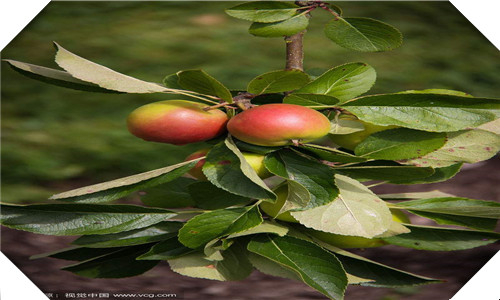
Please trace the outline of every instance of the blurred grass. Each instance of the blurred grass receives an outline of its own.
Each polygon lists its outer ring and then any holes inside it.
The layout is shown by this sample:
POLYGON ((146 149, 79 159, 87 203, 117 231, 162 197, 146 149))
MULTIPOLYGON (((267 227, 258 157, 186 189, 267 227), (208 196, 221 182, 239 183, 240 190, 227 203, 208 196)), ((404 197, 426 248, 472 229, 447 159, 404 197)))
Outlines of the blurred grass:
MULTIPOLYGON (((150 81, 161 82, 164 76, 185 69, 202 68, 232 89, 241 89, 256 75, 284 67, 284 49, 282 40, 252 37, 246 32, 250 22, 233 19, 223 13, 223 9, 236 4, 229 2, 95 2, 53 2, 14 39, 2 52, 2 57, 54 67, 52 41, 56 41, 72 52, 123 73, 150 81)), ((205 145, 174 146, 145 142, 130 135, 125 126, 125 119, 129 112, 143 104, 168 98, 160 95, 115 95, 80 92, 52 86, 23 77, 2 64, 1 92, 2 100, 2 202, 26 202, 41 201, 51 194, 85 184, 95 183, 161 167, 181 161, 191 152, 205 145)), ((500 76, 499 52, 448 2, 339 2, 346 16, 374 17, 398 27, 406 37, 403 47, 388 53, 357 53, 340 48, 324 37, 322 27, 330 17, 325 11, 315 11, 305 42, 305 69, 324 70, 343 63, 361 61, 371 64, 378 71, 378 80, 371 93, 393 92, 408 89, 443 88, 462 90, 477 96, 498 96, 500 76)))

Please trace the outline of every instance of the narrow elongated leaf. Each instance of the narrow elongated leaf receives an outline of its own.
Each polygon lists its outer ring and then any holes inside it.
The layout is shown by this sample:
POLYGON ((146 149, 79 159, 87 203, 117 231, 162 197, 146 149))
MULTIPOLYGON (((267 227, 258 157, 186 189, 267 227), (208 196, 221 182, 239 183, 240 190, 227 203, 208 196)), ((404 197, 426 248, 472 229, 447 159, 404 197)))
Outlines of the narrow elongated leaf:
POLYGON ((267 155, 264 161, 266 168, 272 173, 295 182, 303 186, 309 193, 311 198, 306 208, 310 208, 324 205, 333 201, 338 196, 338 189, 333 180, 334 173, 328 166, 306 158, 289 150, 284 150, 267 155))
POLYGON ((376 79, 376 73, 374 69, 365 63, 358 62, 341 65, 329 70, 310 83, 294 92, 297 94, 318 94, 331 96, 343 101, 351 99, 360 95, 368 91, 373 85, 376 79))
POLYGON ((421 276, 401 270, 373 261, 352 253, 329 245, 320 241, 320 245, 325 248, 334 252, 337 257, 341 262, 347 272, 352 275, 373 280, 370 282, 361 282, 359 285, 377 287, 399 287, 442 282, 440 280, 421 276))
POLYGON ((188 189, 189 186, 197 181, 193 179, 184 177, 180 177, 172 181, 139 192, 141 201, 148 206, 164 208, 169 208, 190 207, 195 205, 195 201, 191 196, 188 189))
POLYGON ((167 210, 141 207, 142 206, 124 205, 71 204, 41 204, 37 205, 18 206, 14 205, 1 205, 0 224, 12 228, 37 233, 51 235, 80 235, 116 233, 145 227, 159 223, 175 216, 176 214, 167 210))
POLYGON ((436 190, 432 190, 434 191, 424 192, 416 192, 406 193, 384 194, 379 194, 378 196, 383 199, 386 200, 401 200, 422 199, 430 198, 445 197, 454 197, 454 195, 436 190))
POLYGON ((291 91, 301 87, 306 84, 310 81, 309 76, 305 73, 299 70, 281 70, 279 71, 274 71, 263 74, 258 76, 250 81, 247 88, 248 92, 255 94, 275 93, 282 92, 291 91))
POLYGON ((387 242, 394 245, 422 250, 439 251, 449 251, 469 249, 493 243, 500 239, 500 234, 495 232, 485 231, 477 231, 425 226, 409 225, 405 225, 412 231, 409 233, 383 238, 387 242))
POLYGON ((300 146, 300 147, 309 151, 313 153, 318 157, 323 160, 325 160, 334 163, 348 163, 363 162, 368 160, 367 158, 359 157, 354 155, 337 149, 324 146, 321 146, 313 144, 304 144, 300 146))
POLYGON ((252 239, 248 246, 248 250, 273 261, 296 273, 303 282, 332 299, 342 299, 348 281, 343 267, 335 256, 312 243, 288 236, 282 237, 267 235, 259 235, 252 239))
POLYGON ((189 192, 197 207, 211 210, 224 208, 242 204, 249 203, 251 199, 233 194, 226 191, 215 186, 209 182, 197 182, 190 185, 189 188, 189 192))
POLYGON ((203 172, 211 183, 218 187, 223 189, 231 193, 245 197, 261 199, 276 198, 274 194, 259 177, 243 156, 229 136, 225 141, 221 142, 213 147, 207 155, 205 163, 203 167, 203 172))
POLYGON ((137 191, 159 185, 173 180, 183 175, 193 167, 195 166, 197 162, 204 158, 197 159, 166 167, 126 177, 77 189, 54 195, 49 199, 53 200, 66 201, 85 203, 92 203, 109 202, 123 197, 137 191))
POLYGON ((149 251, 136 258, 139 260, 168 260, 180 257, 187 254, 191 253, 195 250, 188 248, 183 245, 178 241, 177 236, 168 239, 160 242, 152 247, 149 251))
POLYGON ((159 223, 148 227, 112 234, 90 235, 82 236, 71 243, 73 244, 93 248, 99 248, 116 247, 137 245, 160 241, 177 235, 177 231, 182 227, 182 223, 178 222, 161 222, 159 223))
POLYGON ((336 200, 325 205, 302 211, 291 212, 291 215, 301 223, 307 227, 322 231, 338 234, 345 235, 359 236, 369 238, 376 236, 383 233, 388 230, 392 222, 392 216, 390 211, 386 204, 377 196, 361 183, 348 177, 341 175, 335 175, 335 182, 339 189, 340 193, 336 200))
POLYGON ((494 156, 500 149, 500 136, 492 132, 481 130, 466 130, 462 131, 447 133, 447 141, 444 146, 437 150, 421 157, 401 162, 404 164, 410 164, 418 166, 444 167, 463 162, 470 163, 474 163, 488 159, 494 156))
MULTIPOLYGON (((447 167, 437 168, 433 168, 434 172, 431 176, 419 178, 408 178, 402 179, 403 177, 395 180, 391 180, 390 183, 395 184, 420 184, 433 183, 445 181, 455 176, 460 170, 463 164, 461 163, 457 163, 447 167)), ((419 167, 422 169, 427 169, 423 167, 419 167)))
POLYGON ((222 252, 223 259, 219 261, 213 261, 207 260, 204 254, 200 252, 190 254, 174 259, 168 260, 169 265, 173 271, 182 275, 198 278, 202 278, 222 281, 233 280, 241 280, 249 276, 253 269, 248 257, 248 251, 239 243, 235 243, 226 250, 222 252))
POLYGON ((229 103, 233 103, 231 92, 224 85, 208 74, 202 70, 185 70, 177 73, 178 79, 178 83, 184 88, 196 92, 209 95, 216 96, 229 103))
POLYGON ((497 221, 496 219, 482 218, 476 217, 460 216, 447 214, 437 213, 418 211, 410 211, 410 212, 416 215, 426 218, 434 220, 437 224, 448 225, 456 225, 473 229, 480 230, 492 231, 496 228, 497 221))
POLYGON ((74 54, 65 49, 56 43, 55 44, 57 51, 55 60, 58 65, 65 70, 72 76, 78 79, 95 84, 103 88, 110 90, 127 93, 154 93, 170 91, 175 93, 175 90, 162 86, 160 84, 143 81, 117 72, 108 68, 95 63, 74 54))
POLYGON ((144 261, 136 260, 137 257, 146 251, 149 247, 141 246, 136 246, 134 247, 128 247, 116 252, 96 258, 62 268, 64 270, 69 271, 83 277, 94 278, 119 278, 135 276, 139 275, 151 269, 158 264, 158 261, 144 261))
POLYGON ((365 52, 370 52, 389 51, 402 45, 402 35, 397 29, 390 25, 370 18, 345 18, 337 17, 328 22, 325 28, 325 33, 327 37, 342 47, 353 50, 365 52))
POLYGON ((373 180, 378 180, 389 181, 398 180, 404 177, 406 180, 426 178, 430 176, 434 173, 434 169, 430 168, 415 167, 399 166, 383 166, 358 165, 354 166, 350 166, 341 168, 335 168, 335 172, 348 176, 354 179, 362 181, 373 180))
POLYGON ((67 72, 31 64, 8 59, 4 59, 13 69, 21 74, 33 79, 59 86, 73 89, 93 92, 112 93, 116 93, 116 91, 109 90, 92 83, 80 80, 72 76, 67 72))
POLYGON ((444 89, 425 89, 423 90, 408 90, 400 92, 398 93, 407 94, 423 93, 426 94, 443 94, 460 96, 467 97, 473 97, 473 96, 467 93, 460 91, 444 89))
POLYGON ((340 102, 337 98, 330 96, 326 95, 314 94, 302 94, 294 93, 290 94, 283 99, 283 103, 299 105, 306 106, 315 109, 322 109, 326 107, 330 107, 335 105, 340 102))
POLYGON ((289 36, 300 32, 306 29, 309 24, 309 19, 306 15, 300 14, 288 19, 281 21, 270 23, 262 23, 256 22, 252 23, 249 29, 249 33, 256 36, 265 37, 278 37, 289 36))
POLYGON ((400 202, 396 204, 391 204, 398 208, 416 211, 439 213, 462 216, 477 217, 483 218, 500 219, 500 203, 492 201, 479 200, 457 197, 443 197, 439 198, 435 198, 415 200, 400 202))
POLYGON ((106 255, 125 249, 123 247, 113 248, 90 248, 75 246, 72 247, 70 247, 53 251, 47 253, 43 253, 31 256, 30 259, 37 259, 50 257, 64 260, 75 261, 84 261, 106 255))
POLYGON ((450 132, 475 127, 494 120, 500 115, 500 101, 496 99, 463 97, 454 95, 434 94, 426 94, 418 93, 416 94, 390 94, 367 96, 358 98, 342 104, 342 107, 353 113, 360 119, 367 122, 379 125, 395 125, 420 130, 438 132, 450 132))
POLYGON ((201 214, 192 218, 183 226, 179 232, 179 241, 186 246, 192 248, 198 248, 219 237, 247 230, 260 224, 263 222, 259 209, 255 206, 232 208, 217 210, 201 214))
POLYGON ((377 132, 369 136, 359 144, 356 147, 354 151, 356 155, 374 159, 395 160, 409 159, 423 156, 440 148, 446 143, 447 134, 443 133, 428 132, 404 128, 396 128, 377 132))
POLYGON ((298 6, 287 2, 267 1, 260 1, 256 2, 252 2, 244 3, 228 9, 226 9, 226 13, 231 16, 237 18, 250 21, 267 23, 268 22, 275 22, 287 19, 293 16, 297 12, 298 6))

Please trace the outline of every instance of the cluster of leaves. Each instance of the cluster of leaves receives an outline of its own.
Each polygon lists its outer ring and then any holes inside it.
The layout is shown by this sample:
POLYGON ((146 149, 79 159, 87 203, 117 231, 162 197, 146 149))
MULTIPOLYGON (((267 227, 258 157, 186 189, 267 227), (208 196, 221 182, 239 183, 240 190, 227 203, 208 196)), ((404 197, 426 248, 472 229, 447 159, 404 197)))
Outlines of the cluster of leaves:
POLYGON ((340 46, 352 50, 366 52, 388 51, 398 47, 402 44, 402 34, 394 27, 381 21, 370 18, 350 17, 343 17, 343 12, 341 8, 330 3, 319 1, 298 1, 294 4, 286 2, 268 1, 257 1, 241 4, 226 10, 227 14, 233 17, 253 22, 249 29, 249 33, 256 36, 263 37, 278 37, 289 36, 300 32, 306 29, 309 24, 310 13, 317 8, 321 8, 332 14, 333 19, 326 24, 324 31, 326 36, 340 46))
MULTIPOLYGON (((430 283, 438 280, 409 273, 369 260, 309 236, 310 229, 343 235, 382 239, 389 244, 421 250, 446 251, 468 249, 497 241, 500 237, 494 230, 500 215, 500 203, 464 198, 438 192, 388 195, 376 195, 362 182, 373 181, 400 184, 418 184, 444 181, 454 176, 464 163, 472 163, 492 158, 500 149, 498 123, 500 100, 487 98, 476 98, 461 92, 442 90, 408 91, 389 94, 361 96, 371 88, 376 78, 375 69, 364 63, 349 63, 330 69, 316 79, 300 70, 273 71, 258 76, 249 82, 245 92, 251 94, 252 104, 283 103, 301 105, 324 112, 347 112, 368 123, 400 127, 372 134, 352 151, 313 143, 281 147, 266 147, 251 145, 226 136, 213 141, 214 146, 205 157, 147 172, 54 195, 54 204, 18 206, 2 205, 1 225, 40 234, 61 235, 83 235, 72 242, 73 247, 38 256, 78 261, 64 269, 90 278, 113 278, 139 275, 166 260, 175 272, 188 276, 219 280, 240 280, 249 275, 254 268, 268 274, 302 281, 330 298, 341 299, 348 283, 382 287, 393 287, 430 283), (288 184, 288 196, 280 213, 290 211, 299 224, 280 222, 261 214, 259 203, 277 201, 272 187, 284 183, 288 184), (390 209, 406 211, 444 225, 453 225, 465 228, 401 224, 392 220, 390 209), (274 175, 273 181, 263 181, 247 163, 241 151, 263 154, 266 169, 274 175), (204 158, 203 172, 209 181, 201 181, 182 176, 204 158), (108 203, 133 193, 139 193, 145 206, 108 203)), ((186 70, 166 77, 163 85, 133 78, 79 57, 56 44, 56 61, 65 71, 52 69, 11 60, 6 61, 17 71, 32 78, 73 89, 109 93, 168 93, 189 96, 195 101, 232 103, 237 91, 231 91, 202 70, 186 70)), ((254 2, 229 9, 228 14, 254 22, 249 30, 254 34, 272 34, 288 35, 303 30, 279 31, 286 24, 303 22, 309 9, 320 2, 311 2, 310 7, 276 2, 254 2)), ((340 9, 329 6, 337 15, 326 27, 327 36, 342 46, 364 51, 361 36, 379 51, 387 49, 379 45, 389 45, 393 35, 384 33, 387 25, 368 19, 342 18, 340 9)), ((333 117, 331 134, 348 134, 364 129, 333 117)))

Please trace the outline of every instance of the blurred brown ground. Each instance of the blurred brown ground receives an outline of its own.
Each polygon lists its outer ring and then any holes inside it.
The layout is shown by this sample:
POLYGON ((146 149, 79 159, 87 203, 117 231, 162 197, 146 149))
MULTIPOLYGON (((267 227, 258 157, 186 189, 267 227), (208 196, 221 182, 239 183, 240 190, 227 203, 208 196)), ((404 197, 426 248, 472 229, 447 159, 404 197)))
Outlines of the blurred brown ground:
MULTIPOLYGON (((45 259, 29 260, 29 256, 66 247, 73 238, 37 235, 9 229, 2 227, 1 250, 17 266, 44 292, 60 292, 89 293, 93 292, 146 293, 175 293, 186 299, 286 299, 290 300, 309 299, 327 299, 304 284, 289 280, 265 275, 256 271, 246 280, 238 282, 221 282, 184 277, 170 271, 166 263, 162 263, 142 276, 122 279, 91 279, 79 277, 69 272, 58 270, 69 262, 49 258, 45 259)), ((441 300, 450 299, 500 248, 500 243, 468 250, 449 252, 420 251, 393 246, 356 251, 361 255, 388 265, 421 275, 446 280, 446 283, 396 289, 385 289, 356 286, 349 286, 346 295, 346 300, 395 300, 399 299, 412 300, 441 300)), ((494 158, 483 164, 465 169, 448 182, 435 184, 408 186, 385 185, 374 188, 377 193, 428 191, 436 189, 460 196, 488 200, 500 201, 500 187, 499 180, 500 159, 494 158)), ((422 219, 413 216, 412 223, 422 223, 422 219)))

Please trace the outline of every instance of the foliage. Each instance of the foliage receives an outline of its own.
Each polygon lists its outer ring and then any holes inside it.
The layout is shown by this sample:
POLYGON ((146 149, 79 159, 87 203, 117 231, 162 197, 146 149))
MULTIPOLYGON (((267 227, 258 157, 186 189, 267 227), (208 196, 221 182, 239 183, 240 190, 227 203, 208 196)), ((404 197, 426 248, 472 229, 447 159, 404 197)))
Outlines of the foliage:
MULTIPOLYGON (((82 235, 73 242, 77 247, 45 255, 79 261, 65 270, 90 278, 114 278, 138 275, 152 268, 160 261, 167 261, 174 272, 188 276, 218 280, 242 280, 255 268, 273 275, 300 280, 331 299, 341 299, 348 284, 356 284, 387 287, 432 283, 438 280, 408 273, 368 260, 309 236, 310 229, 343 235, 382 239, 385 243, 422 250, 444 251, 468 249, 498 241, 500 235, 493 231, 499 215, 499 203, 455 197, 430 197, 426 195, 413 195, 395 201, 374 193, 363 182, 369 180, 385 183, 415 184, 442 181, 453 177, 463 164, 482 161, 493 157, 500 149, 500 135, 489 127, 476 128, 499 119, 500 100, 441 89, 415 90, 363 96, 375 83, 376 75, 374 67, 362 62, 342 64, 316 76, 300 70, 271 71, 255 77, 247 84, 247 90, 235 93, 202 69, 183 70, 166 77, 163 85, 123 74, 79 56, 56 44, 56 62, 64 71, 8 60, 13 69, 31 78, 59 86, 94 92, 140 94, 172 94, 221 107, 231 116, 247 108, 240 98, 300 105, 317 110, 332 118, 332 134, 346 134, 364 129, 337 121, 340 113, 376 125, 390 125, 399 127, 370 134, 351 151, 330 144, 294 142, 291 146, 263 147, 244 143, 226 135, 207 142, 213 145, 205 157, 54 195, 52 204, 24 205, 2 204, 1 225, 40 234, 65 235, 82 235), (299 223, 280 222, 262 214, 258 204, 276 201, 275 188, 288 185, 288 194, 280 213, 289 212, 299 223), (434 220, 439 224, 463 226, 469 229, 410 225, 393 221, 390 209, 403 210, 434 220), (274 175, 273 181, 263 181, 245 159, 241 150, 265 154, 264 167, 274 175), (120 199, 138 191, 144 192, 143 203, 150 207, 120 204, 102 204, 120 199), (193 180, 181 177, 202 160, 207 181, 193 180)), ((324 34, 333 42, 349 50, 377 52, 395 49, 401 45, 401 33, 391 25, 369 18, 345 17, 341 8, 319 1, 295 4, 280 2, 260 1, 237 5, 225 11, 231 16, 252 22, 249 33, 264 37, 280 37, 299 33, 308 26, 311 11, 323 9, 329 13, 324 34)))

